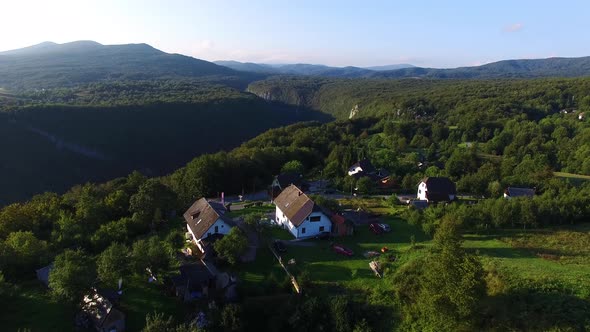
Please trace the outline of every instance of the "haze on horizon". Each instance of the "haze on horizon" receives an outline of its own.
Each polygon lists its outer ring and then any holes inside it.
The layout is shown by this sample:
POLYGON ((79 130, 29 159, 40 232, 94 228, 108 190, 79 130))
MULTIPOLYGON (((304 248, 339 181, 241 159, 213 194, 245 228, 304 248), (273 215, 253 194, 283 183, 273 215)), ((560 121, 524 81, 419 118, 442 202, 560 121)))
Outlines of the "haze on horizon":
POLYGON ((45 41, 62 43, 79 40, 92 40, 106 44, 147 43, 166 52, 183 54, 210 61, 219 60, 266 63, 310 63, 337 66, 371 66, 407 63, 424 67, 452 67, 477 65, 505 59, 561 57, 590 56, 590 44, 581 38, 590 28, 586 15, 590 10, 590 2, 581 0, 551 1, 477 1, 458 0, 445 2, 426 0, 419 3, 408 1, 372 1, 369 5, 351 1, 287 1, 171 0, 167 1, 143 0, 118 1, 114 0, 57 0, 51 1, 9 0, 2 4, 0 23, 3 36, 0 40, 0 51, 25 47, 45 41))

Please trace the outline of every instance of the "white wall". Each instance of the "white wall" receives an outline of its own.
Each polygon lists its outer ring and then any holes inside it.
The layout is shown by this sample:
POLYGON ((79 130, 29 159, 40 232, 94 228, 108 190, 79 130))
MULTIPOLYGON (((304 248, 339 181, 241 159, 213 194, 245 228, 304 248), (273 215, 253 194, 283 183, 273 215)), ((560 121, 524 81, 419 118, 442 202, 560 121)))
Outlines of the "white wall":
POLYGON ((327 232, 331 232, 332 224, 330 220, 327 216, 320 212, 312 212, 301 225, 297 227, 298 231, 298 237, 306 237, 315 236, 319 234, 324 231, 327 232), (321 217, 320 221, 312 222, 308 219, 313 216, 319 216, 321 217), (302 228, 306 228, 306 233, 302 233, 302 228), (323 226, 324 230, 320 232, 319 227, 323 226))
POLYGON ((281 225, 283 227, 288 230, 297 238, 297 229, 288 219, 277 206, 276 209, 276 216, 275 214, 277 224, 281 225))
POLYGON ((320 212, 313 212, 304 220, 305 221, 296 228, 290 221, 282 212, 277 206, 276 208, 276 220, 278 224, 282 226, 290 232, 296 238, 311 237, 317 235, 323 231, 319 231, 319 227, 323 226, 325 232, 331 232, 331 228, 332 224, 330 220, 327 216, 320 212), (320 221, 312 222, 308 219, 313 216, 319 216, 321 217, 320 221), (303 228, 305 228, 305 233, 301 233, 303 228))
POLYGON ((208 231, 204 233, 204 235, 200 238, 201 240, 209 236, 208 232, 212 234, 211 235, 215 234, 215 226, 218 226, 218 231, 217 233, 226 235, 229 234, 230 230, 231 230, 231 226, 226 223, 221 219, 218 219, 209 229, 208 231))
POLYGON ((227 235, 230 231, 232 227, 226 223, 221 219, 218 219, 201 238, 197 238, 187 223, 187 228, 188 232, 192 235, 193 240, 201 251, 203 251, 203 247, 201 245, 201 240, 204 239, 210 235, 207 233, 211 233, 211 235, 215 234, 215 226, 218 226, 218 233, 221 234, 227 235))
POLYGON ((348 175, 350 176, 362 171, 362 168, 359 166, 355 166, 357 167, 353 167, 349 168, 348 175))
POLYGON ((426 189, 426 184, 425 182, 421 182, 418 187, 417 198, 420 200, 427 200, 426 195, 427 187, 426 189))

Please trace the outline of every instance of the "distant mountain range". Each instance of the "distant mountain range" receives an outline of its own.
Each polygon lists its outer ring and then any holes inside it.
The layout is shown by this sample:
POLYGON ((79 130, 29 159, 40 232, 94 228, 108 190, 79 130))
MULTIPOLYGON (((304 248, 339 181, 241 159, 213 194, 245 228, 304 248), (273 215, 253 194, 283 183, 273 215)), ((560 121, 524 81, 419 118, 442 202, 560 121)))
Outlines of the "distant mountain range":
POLYGON ((369 67, 365 68, 351 66, 343 67, 333 67, 324 65, 310 64, 271 64, 230 61, 214 61, 214 63, 223 66, 239 71, 244 71, 271 74, 298 75, 332 77, 344 77, 349 78, 366 77, 370 77, 378 71, 408 68, 415 66, 408 64, 397 64, 393 65, 369 67))
POLYGON ((573 77, 590 75, 590 57, 572 58, 556 58, 529 60, 506 60, 480 66, 443 69, 417 67, 407 64, 398 64, 363 68, 350 66, 346 67, 332 67, 323 65, 303 64, 285 64, 277 65, 231 61, 222 61, 210 62, 183 55, 166 53, 146 44, 103 45, 93 41, 78 41, 62 44, 47 42, 11 51, 0 52, 0 88, 6 88, 10 90, 62 87, 69 87, 95 82, 130 80, 176 79, 218 79, 221 83, 242 89, 251 82, 275 75, 298 75, 340 78, 372 78, 385 79, 408 78, 463 79, 525 78, 548 77, 573 77))
POLYGON ((245 63, 233 61, 215 61, 215 63, 238 71, 246 71, 273 74, 302 75, 332 77, 359 78, 420 78, 443 79, 478 79, 511 78, 565 77, 590 76, 590 57, 581 57, 579 58, 556 58, 538 59, 504 60, 479 66, 445 69, 417 67, 409 64, 402 64, 361 68, 357 67, 332 67, 321 65, 299 64, 271 65, 267 64, 245 63))
POLYGON ((91 41, 77 41, 72 43, 59 44, 48 42, 20 49, 0 53, 0 87, 6 87, 14 89, 29 88, 66 87, 97 81, 157 79, 166 78, 191 78, 216 75, 221 76, 244 75, 231 69, 206 61, 178 54, 169 54, 156 49, 146 44, 104 45, 91 41))
POLYGON ((590 57, 568 58, 556 58, 538 59, 504 60, 479 66, 454 68, 450 69, 422 68, 418 67, 379 72, 372 75, 375 78, 422 78, 445 79, 482 79, 505 78, 528 78, 551 77, 573 77, 590 76, 590 57))

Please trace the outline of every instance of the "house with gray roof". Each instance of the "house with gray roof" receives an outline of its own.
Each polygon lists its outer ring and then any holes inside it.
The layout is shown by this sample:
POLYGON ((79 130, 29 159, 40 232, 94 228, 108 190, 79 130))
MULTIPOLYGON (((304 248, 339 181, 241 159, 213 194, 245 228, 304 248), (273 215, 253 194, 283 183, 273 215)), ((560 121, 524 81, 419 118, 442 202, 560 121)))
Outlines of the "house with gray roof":
POLYGON ((504 198, 508 199, 518 197, 533 197, 535 193, 535 189, 533 188, 524 188, 512 187, 508 187, 504 192, 504 198))
POLYGON ((316 204, 295 185, 291 185, 283 190, 280 195, 275 198, 274 202, 276 206, 276 222, 288 230, 297 238, 313 237, 323 232, 331 232, 332 228, 332 223, 328 212, 316 204))
POLYGON ((205 198, 201 198, 194 203, 189 208, 184 214, 184 218, 187 223, 187 229, 193 240, 201 251, 205 253, 206 244, 210 242, 209 239, 218 238, 229 233, 231 229, 235 224, 231 218, 225 216, 225 207, 220 203, 209 201, 205 198))

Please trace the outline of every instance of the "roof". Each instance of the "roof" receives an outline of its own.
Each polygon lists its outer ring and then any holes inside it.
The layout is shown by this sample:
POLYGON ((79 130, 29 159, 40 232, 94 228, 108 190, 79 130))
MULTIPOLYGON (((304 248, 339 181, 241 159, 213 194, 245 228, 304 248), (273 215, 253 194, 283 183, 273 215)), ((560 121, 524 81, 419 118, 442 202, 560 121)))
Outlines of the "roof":
POLYGON ((189 289, 196 288, 200 287, 205 284, 208 284, 213 277, 214 277, 211 273, 201 262, 197 264, 188 264, 180 266, 179 270, 181 274, 171 278, 172 283, 176 286, 188 286, 189 289))
POLYGON ((194 203, 183 215, 185 220, 192 231, 197 238, 201 238, 218 219, 221 219, 228 224, 232 226, 234 225, 233 221, 229 218, 224 216, 225 208, 221 203, 215 202, 208 202, 205 198, 201 198, 194 203))
POLYGON ((297 228, 314 209, 315 203, 296 186, 295 185, 291 185, 286 188, 275 198, 274 203, 291 222, 297 228))
POLYGON ((534 196, 535 192, 535 189, 531 188, 525 188, 509 187, 505 190, 505 194, 506 194, 511 197, 530 197, 534 196))
POLYGON ((276 179, 279 184, 280 188, 285 188, 290 185, 293 184, 297 186, 301 185, 303 181, 302 176, 301 174, 293 173, 284 173, 276 176, 276 179))
POLYGON ((449 194, 456 194, 456 187, 455 183, 450 180, 449 178, 445 177, 427 177, 423 179, 422 178, 421 182, 425 182, 428 192, 444 193, 449 194))
POLYGON ((105 320, 113 308, 112 303, 105 297, 104 297, 94 290, 93 293, 85 296, 83 300, 82 309, 90 318, 95 326, 99 327, 103 326, 105 320))
POLYGON ((335 224, 344 224, 346 220, 343 216, 338 214, 334 214, 331 218, 331 221, 335 224))
POLYGON ((449 201, 449 195, 456 195, 456 188, 455 183, 448 178, 444 177, 426 177, 420 182, 425 182, 427 190, 426 195, 429 201, 449 201))
POLYGON ((49 265, 44 267, 37 270, 36 271, 37 276, 38 280, 39 280, 47 286, 48 286, 49 280, 49 275, 51 271, 53 268, 53 263, 52 263, 49 265))
POLYGON ((362 172, 369 173, 375 172, 375 168, 374 167, 368 159, 363 159, 354 164, 349 168, 353 169, 352 168, 360 167, 362 170, 362 172))

